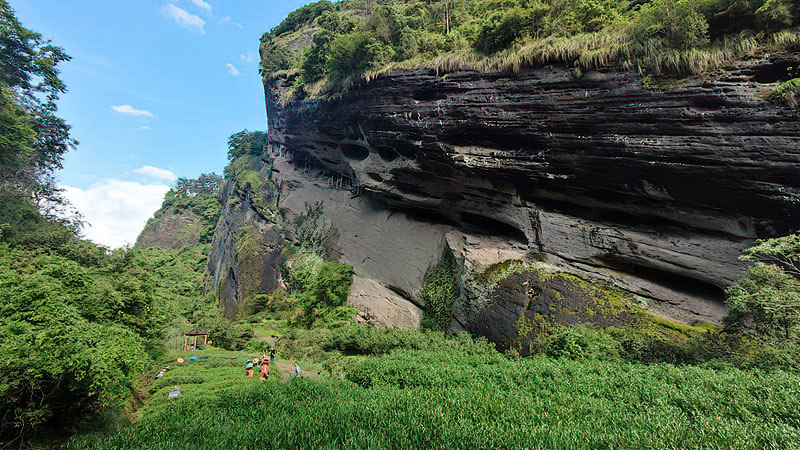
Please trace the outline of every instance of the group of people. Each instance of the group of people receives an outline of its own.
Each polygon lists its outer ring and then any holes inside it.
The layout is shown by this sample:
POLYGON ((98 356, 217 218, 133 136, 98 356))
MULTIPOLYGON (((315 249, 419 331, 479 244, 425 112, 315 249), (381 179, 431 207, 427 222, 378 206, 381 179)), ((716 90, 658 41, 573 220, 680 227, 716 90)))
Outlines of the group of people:
MULTIPOLYGON (((253 360, 247 360, 245 366, 247 377, 254 377, 256 368, 258 369, 260 374, 260 381, 267 381, 270 370, 270 364, 275 361, 275 348, 270 348, 263 353, 260 359, 256 358, 253 360)), ((302 375, 302 370, 297 362, 295 362, 293 378, 302 375)))
POLYGON ((275 361, 275 349, 271 348, 261 355, 261 359, 257 358, 254 360, 248 360, 245 365, 247 377, 253 377, 256 368, 259 368, 260 377, 260 381, 266 381, 269 375, 270 367, 270 363, 275 361), (268 352, 269 356, 266 356, 268 352))

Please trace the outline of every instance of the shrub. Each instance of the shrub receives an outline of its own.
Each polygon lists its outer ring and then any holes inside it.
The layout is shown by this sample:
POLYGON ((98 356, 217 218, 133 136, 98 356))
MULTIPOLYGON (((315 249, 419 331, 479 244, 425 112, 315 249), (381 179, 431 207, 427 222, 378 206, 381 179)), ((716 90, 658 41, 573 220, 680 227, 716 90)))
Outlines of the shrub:
POLYGON ((247 323, 236 322, 218 315, 214 315, 206 318, 200 322, 201 326, 209 331, 209 337, 216 347, 231 350, 242 350, 255 335, 254 331, 251 324, 247 323))
POLYGON ((635 39, 642 42, 654 39, 660 42, 667 47, 677 49, 685 49, 702 46, 708 43, 708 24, 703 15, 695 8, 690 0, 654 0, 641 6, 640 11, 635 16, 629 28, 630 35, 635 39))
POLYGON ((749 268, 745 276, 727 289, 727 303, 730 308, 730 313, 726 320, 729 328, 750 330, 758 338, 778 346, 795 345, 798 340, 798 327, 800 323, 800 232, 788 236, 759 241, 753 246, 743 251, 739 259, 757 262, 749 268))
POLYGON ((304 250, 293 250, 285 254, 289 277, 288 281, 291 289, 291 295, 299 308, 299 314, 295 317, 294 322, 305 327, 324 325, 331 325, 349 321, 355 311, 347 305, 353 274, 352 267, 343 263, 325 261, 320 255, 304 250))
POLYGON ((769 100, 775 103, 785 104, 794 109, 798 109, 798 96, 800 96, 800 78, 794 78, 781 84, 772 91, 769 95, 769 100))
POLYGON ((330 51, 327 62, 327 71, 332 82, 342 84, 349 78, 362 74, 370 70, 374 70, 390 61, 394 55, 394 51, 391 46, 379 41, 376 37, 364 32, 357 32, 350 34, 337 36, 330 44, 330 51))
POLYGON ((149 278, 143 275, 129 252, 117 252, 100 260, 101 266, 87 266, 41 248, 30 250, 12 247, 0 242, 0 398, 0 440, 13 437, 27 439, 31 432, 46 426, 68 426, 75 419, 102 407, 121 407, 132 392, 134 378, 149 362, 148 348, 153 354, 160 350, 157 317, 153 312, 154 288, 149 278))
POLYGON ((620 360, 618 342, 610 335, 600 330, 596 330, 583 326, 565 328, 548 339, 546 346, 546 354, 551 357, 556 358, 578 359, 585 358, 608 360, 620 360))
POLYGON ((330 42, 335 38, 335 34, 327 30, 321 30, 314 34, 313 39, 313 45, 305 49, 302 65, 304 82, 313 82, 325 77, 327 73, 328 56, 330 52, 330 42))
POLYGON ((756 11, 756 18, 762 24, 762 28, 769 30, 776 30, 797 24, 800 19, 800 6, 796 1, 790 0, 765 0, 761 6, 756 11))
POLYGON ((797 328, 800 323, 800 282, 778 266, 758 262, 748 269, 746 276, 727 290, 727 303, 730 308, 730 313, 727 319, 728 325, 733 328, 752 328, 756 336, 779 345, 791 345, 797 342, 797 328))
POLYGON ((421 294, 425 302, 425 315, 423 319, 423 326, 435 330, 446 331, 450 325, 453 305, 459 294, 458 268, 455 256, 449 246, 445 246, 439 261, 435 266, 431 268, 424 279, 421 294))

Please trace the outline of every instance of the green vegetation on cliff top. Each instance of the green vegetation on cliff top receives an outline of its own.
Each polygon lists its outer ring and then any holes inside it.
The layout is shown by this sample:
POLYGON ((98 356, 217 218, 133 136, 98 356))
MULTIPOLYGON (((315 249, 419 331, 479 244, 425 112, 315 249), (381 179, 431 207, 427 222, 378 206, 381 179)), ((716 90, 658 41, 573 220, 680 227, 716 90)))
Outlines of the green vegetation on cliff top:
POLYGON ((424 1, 404 0, 345 0, 334 3, 324 0, 306 6, 294 12, 261 39, 262 74, 267 78, 281 74, 294 74, 294 87, 314 96, 339 92, 357 80, 397 68, 433 67, 442 72, 463 68, 491 71, 508 70, 553 63, 571 64, 577 72, 614 64, 656 75, 677 76, 692 75, 718 68, 731 61, 775 50, 797 50, 800 46, 800 6, 793 0, 443 0, 424 1))

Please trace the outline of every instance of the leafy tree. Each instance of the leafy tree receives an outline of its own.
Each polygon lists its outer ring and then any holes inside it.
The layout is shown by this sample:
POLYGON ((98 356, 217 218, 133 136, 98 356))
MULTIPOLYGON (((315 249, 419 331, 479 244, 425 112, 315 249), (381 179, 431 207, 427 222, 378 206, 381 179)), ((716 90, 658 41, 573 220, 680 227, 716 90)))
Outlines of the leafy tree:
POLYGON ((623 0, 553 0, 547 13, 549 20, 546 26, 549 32, 559 35, 571 35, 586 32, 595 32, 611 25, 622 21, 625 13, 629 9, 630 2, 623 0))
POLYGON ((328 56, 330 52, 330 42, 338 35, 328 30, 322 30, 314 34, 312 40, 313 44, 305 50, 302 66, 303 70, 303 81, 308 82, 312 82, 317 81, 325 77, 327 73, 328 56))
POLYGON ((333 4, 327 0, 322 0, 310 4, 292 12, 278 25, 272 29, 271 34, 275 36, 294 31, 303 25, 314 20, 325 12, 333 9, 333 4))
POLYGON ((759 337, 766 341, 782 345, 789 345, 797 342, 800 319, 800 262, 800 232, 788 236, 760 241, 754 246, 742 252, 741 260, 756 262, 748 269, 746 275, 727 290, 727 302, 731 311, 727 321, 729 327, 736 329, 750 329, 759 337))
POLYGON ((796 278, 800 278, 800 231, 790 235, 778 238, 762 240, 755 245, 743 251, 741 259, 745 261, 754 261, 777 265, 796 278))
POLYGON ((229 137, 228 144, 228 158, 230 162, 241 156, 246 155, 259 156, 263 153, 267 143, 267 133, 257 131, 251 132, 246 129, 233 134, 229 137))
POLYGON ((70 127, 60 118, 56 116, 58 97, 67 90, 59 76, 58 64, 71 58, 59 47, 53 46, 39 34, 27 29, 21 25, 7 1, 0 0, 0 102, 3 106, 0 116, 3 156, 0 160, 0 187, 24 190, 27 194, 53 201, 59 200, 52 176, 53 171, 59 169, 64 155, 76 142, 69 135, 70 127))
POLYGON ((353 276, 353 270, 351 266, 342 263, 325 261, 318 255, 300 251, 298 255, 292 259, 289 265, 290 284, 294 295, 301 310, 301 314, 295 319, 298 324, 308 327, 342 321, 352 316, 352 308, 348 307, 347 303, 353 276))
POLYGON ((530 35, 543 18, 546 11, 546 7, 534 8, 514 8, 495 13, 486 19, 483 23, 475 44, 476 49, 485 53, 493 53, 507 48, 515 41, 523 36, 530 35))
POLYGON ((705 16, 709 24, 709 32, 712 37, 719 37, 744 30, 760 31, 765 30, 775 30, 792 25, 797 19, 798 6, 790 0, 701 0, 695 3, 697 8, 705 16))
POLYGON ((190 179, 182 177, 177 180, 174 189, 172 190, 185 196, 206 195, 204 194, 216 195, 220 189, 223 179, 221 176, 214 173, 209 174, 201 174, 197 179, 190 179))
POLYGON ((118 252, 94 267, 37 248, 27 249, 0 243, 0 395, 0 440, 25 440, 32 431, 46 425, 59 426, 103 406, 122 406, 130 394, 135 376, 141 372, 149 360, 146 350, 159 336, 152 311, 153 291, 146 276, 131 266, 132 262, 125 251, 118 252))
POLYGON ((18 168, 24 164, 25 160, 35 152, 34 144, 36 136, 33 121, 24 108, 18 104, 15 92, 9 88, 0 85, 0 165, 10 168, 18 168))
POLYGON ((800 324, 800 282, 777 266, 758 262, 749 268, 746 276, 727 290, 727 302, 731 311, 727 321, 732 328, 753 328, 757 336, 771 342, 787 345, 796 342, 798 322, 800 324))

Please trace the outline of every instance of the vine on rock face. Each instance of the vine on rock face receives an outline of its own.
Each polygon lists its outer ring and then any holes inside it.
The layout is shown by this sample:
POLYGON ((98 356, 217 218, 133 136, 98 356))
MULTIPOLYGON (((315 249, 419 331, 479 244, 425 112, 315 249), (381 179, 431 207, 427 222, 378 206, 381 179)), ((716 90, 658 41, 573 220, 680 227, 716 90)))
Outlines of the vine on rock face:
POLYGON ((426 304, 425 316, 423 320, 423 327, 437 330, 446 331, 449 327, 452 314, 453 305, 460 292, 460 288, 458 280, 458 264, 451 248, 446 245, 443 250, 441 257, 438 263, 430 269, 429 273, 425 276, 421 294, 426 304))

